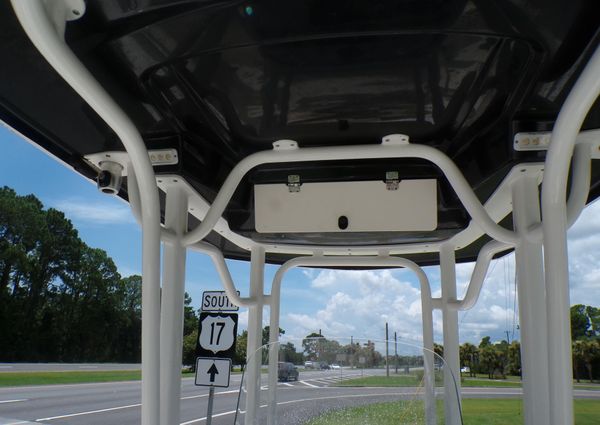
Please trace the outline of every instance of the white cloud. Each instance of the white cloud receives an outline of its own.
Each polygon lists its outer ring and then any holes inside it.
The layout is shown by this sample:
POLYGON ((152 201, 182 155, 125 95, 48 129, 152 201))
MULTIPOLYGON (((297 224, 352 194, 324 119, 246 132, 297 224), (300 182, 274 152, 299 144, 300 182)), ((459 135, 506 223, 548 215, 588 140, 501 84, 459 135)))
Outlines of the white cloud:
POLYGON ((248 323, 248 309, 244 308, 238 312, 238 328, 239 326, 238 333, 242 332, 239 330, 241 329, 247 329, 248 323))
POLYGON ((300 311, 289 312, 282 317, 282 323, 288 338, 300 340, 309 333, 321 331, 328 337, 383 340, 385 335, 385 321, 389 322, 390 332, 397 331, 402 339, 421 340, 421 319, 420 292, 411 283, 401 279, 402 272, 389 270, 361 271, 335 270, 322 270, 311 280, 310 285, 314 291, 321 291, 328 294, 325 303, 319 307, 315 313, 309 314, 300 311))
POLYGON ((126 265, 117 265, 117 268, 120 274, 124 277, 134 275, 141 275, 141 269, 139 268, 133 268, 126 265))
MULTIPOLYGON (((338 270, 322 270, 307 276, 312 291, 319 294, 314 300, 322 299, 321 294, 325 294, 324 302, 320 302, 314 312, 290 311, 282 316, 282 325, 286 330, 286 338, 300 340, 309 333, 321 331, 327 337, 350 337, 377 340, 383 340, 386 320, 392 333, 396 330, 401 340, 422 341, 421 298, 417 285, 406 280, 411 272, 396 270, 364 270, 360 271, 338 270)), ((483 336, 490 335, 494 341, 505 337, 506 329, 511 333, 518 323, 515 319, 514 274, 514 259, 512 255, 493 262, 490 275, 486 280, 477 306, 470 311, 460 315, 461 340, 478 343, 483 336)), ((470 279, 474 264, 459 264, 457 268, 458 293, 460 298, 470 279)), ((442 342, 442 317, 437 311, 434 315, 434 331, 436 340, 442 342)), ((439 279, 439 269, 429 268, 428 277, 439 279)), ((439 285, 437 281, 432 281, 432 286, 439 285)))
POLYGON ((55 201, 49 203, 52 207, 64 212, 68 219, 78 222, 82 222, 88 224, 104 225, 111 224, 131 224, 135 222, 133 216, 129 207, 116 201, 110 202, 101 202, 91 203, 77 199, 64 199, 55 201))
POLYGON ((317 272, 315 269, 311 268, 302 268, 301 270, 303 275, 309 279, 313 279, 315 276, 317 272))
POLYGON ((600 202, 596 202, 585 209, 578 220, 568 233, 569 265, 571 296, 571 304, 583 304, 599 306, 600 300, 600 202))

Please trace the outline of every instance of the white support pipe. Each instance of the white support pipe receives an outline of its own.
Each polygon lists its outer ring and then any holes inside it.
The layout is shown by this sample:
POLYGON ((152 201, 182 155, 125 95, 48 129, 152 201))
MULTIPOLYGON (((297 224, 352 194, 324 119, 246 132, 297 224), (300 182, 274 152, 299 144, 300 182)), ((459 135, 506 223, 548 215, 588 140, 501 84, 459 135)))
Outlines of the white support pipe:
MULTIPOLYGON (((591 169, 592 149, 597 149, 596 145, 600 144, 600 134, 596 131, 589 131, 580 133, 579 142, 574 148, 572 167, 572 173, 569 197, 567 201, 567 228, 570 228, 576 221, 585 207, 589 192, 591 180, 591 169), (590 143, 588 139, 591 134, 595 135, 598 134, 598 143, 590 143)), ((543 237, 542 224, 541 222, 532 226, 525 236, 532 241, 542 241, 543 237)))
POLYGON ((567 203, 567 228, 570 228, 576 221, 585 207, 589 193, 591 178, 591 167, 592 149, 597 147, 587 144, 578 144, 574 149, 572 172, 572 183, 570 186, 570 191, 567 203))
MULTIPOLYGON (((256 300, 252 297, 241 297, 238 293, 222 253, 218 248, 207 242, 199 242, 189 246, 191 250, 208 255, 214 264, 229 300, 235 305, 239 307, 247 307, 256 303, 256 300)), ((139 190, 137 186, 137 181, 133 170, 129 170, 127 182, 128 186, 128 195, 132 213, 137 222, 141 222, 140 214, 139 195, 139 190)), ((161 232, 161 237, 164 243, 177 243, 181 244, 181 237, 168 228, 163 228, 161 232)))
MULTIPOLYGON (((141 227, 142 223, 142 219, 140 193, 136 175, 131 162, 128 164, 127 189, 128 199, 131 211, 133 216, 136 221, 141 227)), ((165 241, 162 235, 162 227, 161 229, 161 240, 165 241)))
MULTIPOLYGON (((600 142, 600 130, 588 130, 580 133, 577 138, 577 145, 573 161, 573 175, 569 198, 567 203, 569 227, 574 223, 585 206, 590 184, 591 162, 592 150, 596 150, 600 142)), ((441 245, 447 243, 457 246, 465 246, 477 239, 477 235, 482 235, 481 230, 473 230, 474 221, 464 231, 460 232, 449 239, 432 243, 424 243, 393 245, 376 245, 362 246, 356 245, 351 248, 353 255, 377 255, 378 252, 387 251, 395 255, 403 255, 411 253, 438 252, 441 245), (466 232, 471 235, 466 237, 466 232)), ((347 247, 320 245, 316 246, 306 245, 284 244, 273 245, 258 243, 232 232, 228 227, 227 223, 221 219, 212 231, 218 230, 221 235, 240 248, 248 250, 254 245, 262 245, 267 252, 285 253, 299 255, 311 255, 316 250, 321 250, 327 255, 348 255, 347 247)), ((490 204, 494 204, 494 198, 503 192, 503 188, 512 184, 511 172, 485 204, 485 208, 495 220, 502 217, 490 210, 490 204)), ((128 170, 128 190, 130 201, 134 215, 139 215, 139 205, 135 207, 135 179, 129 179, 130 175, 128 170)), ((541 222, 537 224, 527 235, 532 240, 541 240, 542 236, 541 222)), ((174 236, 163 228, 162 239, 167 240, 174 236)), ((200 216, 195 216, 202 221, 205 217, 204 213, 200 216)), ((130 170, 130 164, 122 164, 130 170)), ((202 198, 192 190, 197 198, 202 198)), ((210 205, 203 200, 206 204, 207 211, 210 205)), ((518 164, 513 169, 520 168, 518 164)), ((185 181, 181 176, 179 181, 185 181)))
POLYGON ((444 357, 445 364, 444 371, 444 407, 445 415, 444 417, 446 425, 461 425, 460 384, 459 336, 458 325, 458 310, 449 307, 449 304, 455 302, 456 298, 456 281, 455 258, 455 251, 453 246, 446 244, 441 246, 440 255, 440 266, 442 293, 443 335, 444 357))
POLYGON ((484 231, 497 240, 508 243, 516 244, 516 237, 513 231, 502 227, 493 220, 483 206, 464 177, 462 173, 450 158, 440 151, 427 145, 380 145, 366 145, 306 148, 299 149, 262 151, 248 156, 238 163, 230 173, 225 181, 202 222, 184 238, 184 244, 189 245, 202 240, 213 228, 223 213, 242 178, 253 168, 262 164, 334 160, 377 159, 382 158, 422 158, 430 161, 439 167, 455 191, 457 195, 472 218, 484 231))
POLYGON ((184 310, 186 254, 186 249, 181 243, 181 238, 187 230, 188 207, 187 196, 178 186, 172 186, 167 189, 166 197, 165 226, 176 234, 178 240, 171 242, 165 242, 163 248, 163 265, 160 334, 160 380, 161 384, 160 399, 160 425, 179 424, 180 420, 181 369, 182 357, 184 310))
MULTIPOLYGON (((589 192, 591 175, 591 165, 592 151, 600 142, 600 131, 585 131, 578 136, 578 143, 575 147, 572 169, 572 180, 571 189, 567 203, 567 224, 569 228, 573 225, 585 207, 589 192)), ((449 302, 449 307, 462 311, 470 309, 475 305, 478 299, 491 261, 495 255, 503 251, 511 249, 513 245, 493 240, 482 247, 478 255, 474 269, 464 298, 455 303, 449 302)), ((542 242, 542 228, 540 220, 530 223, 528 231, 522 231, 522 236, 533 242, 542 242)), ((434 308, 441 308, 441 304, 438 304, 434 298, 434 308)))
POLYGON ((158 193, 153 170, 142 138, 130 119, 106 92, 64 42, 63 35, 58 33, 44 6, 45 2, 34 0, 12 0, 12 6, 21 25, 37 49, 56 71, 98 114, 117 134, 128 153, 139 180, 142 208, 143 251, 142 268, 143 279, 142 290, 142 424, 147 425, 158 425, 159 417, 159 394, 160 382, 159 377, 160 263, 160 214, 158 193))
POLYGON ((338 267, 349 266, 398 268, 399 267, 407 268, 416 274, 420 284, 422 312, 425 376, 425 398, 426 420, 427 425, 436 425, 435 395, 434 391, 435 381, 434 372, 432 299, 429 281, 422 269, 415 263, 407 259, 387 256, 368 257, 352 256, 343 257, 331 256, 307 256, 293 259, 286 262, 278 270, 273 279, 270 298, 270 305, 269 378, 269 425, 276 425, 276 399, 279 328, 281 286, 283 277, 287 271, 295 267, 305 266, 314 267, 338 267))
POLYGON ((528 240, 526 234, 532 226, 540 222, 539 190, 537 180, 524 176, 513 184, 513 222, 515 229, 521 237, 521 241, 515 248, 515 259, 517 275, 521 344, 524 421, 525 425, 545 425, 550 423, 549 410, 549 398, 547 320, 545 288, 544 284, 542 242, 528 240))
MULTIPOLYGON (((572 169, 572 179, 571 190, 567 204, 567 226, 571 228, 585 207, 589 192, 591 175, 591 167, 592 149, 596 149, 596 145, 600 144, 600 132, 594 131, 580 132, 578 143, 575 147, 572 169), (590 143, 591 139, 595 141, 590 143)), ((491 261, 495 255, 503 251, 511 249, 513 245, 493 240, 482 247, 478 255, 474 269, 464 298, 455 302, 449 302, 449 307, 462 311, 471 309, 477 302, 491 261)), ((531 223, 528 230, 522 232, 522 236, 533 242, 542 242, 542 230, 541 221, 531 223)), ((442 308, 440 304, 434 298, 434 308, 442 308)))
POLYGON ((245 374, 246 388, 246 402, 245 425, 258 425, 258 410, 260 399, 261 367, 262 359, 262 323, 264 282, 265 250, 261 247, 253 247, 251 253, 250 296, 257 301, 252 305, 248 307, 249 312, 248 317, 248 328, 247 361, 245 374))
MULTIPOLYGON (((600 130, 587 130, 578 134, 572 167, 572 179, 569 198, 567 202, 568 220, 569 227, 576 221, 585 206, 590 186, 591 162, 592 150, 596 150, 600 144, 600 130)), ((223 231, 222 218, 220 224, 215 226, 212 231, 218 230, 222 236, 241 248, 249 250, 253 245, 262 245, 266 251, 299 255, 311 255, 316 250, 321 250, 328 255, 347 255, 348 251, 345 247, 321 245, 317 246, 288 244, 271 245, 258 243, 230 231, 226 223, 227 231, 223 231)), ((447 240, 430 243, 424 243, 395 245, 355 246, 351 248, 354 255, 377 255, 378 252, 387 251, 396 255, 402 255, 410 253, 437 252, 442 244, 447 243, 457 246, 464 246, 474 240, 473 235, 465 241, 463 234, 468 232, 473 234, 472 223, 468 228, 447 240)), ((136 183, 134 178, 130 178, 132 173, 130 164, 120 164, 126 166, 128 173, 128 192, 133 213, 140 223, 139 192, 136 197, 136 183)), ((502 187, 512 185, 511 171, 483 207, 497 220, 499 216, 490 211, 489 204, 494 202, 494 198, 502 192, 502 187)), ((532 240, 541 241, 542 235, 541 222, 528 231, 527 237, 532 240)), ((173 235, 164 228, 162 234, 162 240, 172 239, 173 235)), ((477 234, 481 235, 481 230, 476 230, 477 234)), ((512 170, 521 167, 517 164, 512 170)), ((197 193, 191 196, 201 197, 197 193)), ((513 246, 506 244, 508 249, 513 246)), ((185 181, 181 177, 179 181, 185 181)), ((199 219, 205 219, 203 215, 199 219)))
POLYGON ((205 242, 198 242, 188 247, 192 250, 208 255, 212 260, 219 275, 227 296, 232 303, 240 307, 250 307, 256 305, 260 298, 265 299, 264 297, 257 297, 251 293, 249 297, 241 297, 238 293, 222 253, 217 247, 205 242))
POLYGON ((482 247, 479 252, 476 262, 467 290, 463 299, 455 301, 449 300, 447 302, 448 308, 462 311, 471 309, 476 303, 478 299, 489 268, 490 263, 494 256, 500 252, 510 249, 512 245, 492 240, 482 247))
POLYGON ((544 259, 546 286, 548 319, 548 329, 552 330, 548 336, 549 369, 550 383, 550 425, 571 425, 573 421, 573 390, 572 375, 568 259, 566 235, 567 226, 566 193, 569 166, 577 135, 588 112, 600 93, 600 48, 597 48, 564 103, 554 126, 550 145, 546 158, 545 174, 542 189, 542 208, 544 243, 544 259))

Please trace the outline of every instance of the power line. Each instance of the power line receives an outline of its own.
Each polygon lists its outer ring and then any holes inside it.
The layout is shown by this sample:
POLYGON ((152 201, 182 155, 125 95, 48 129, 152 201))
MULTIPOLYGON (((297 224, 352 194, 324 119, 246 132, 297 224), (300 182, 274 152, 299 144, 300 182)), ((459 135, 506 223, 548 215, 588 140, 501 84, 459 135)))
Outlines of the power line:
POLYGON ((514 281, 513 302, 513 313, 512 334, 512 338, 514 341, 515 337, 515 334, 517 318, 517 307, 518 309, 517 302, 517 278, 516 263, 516 259, 515 257, 514 274, 514 281))
POLYGON ((506 332, 509 332, 509 324, 510 320, 509 311, 510 296, 509 292, 508 271, 508 264, 506 256, 503 257, 504 273, 504 279, 505 301, 505 328, 506 332))

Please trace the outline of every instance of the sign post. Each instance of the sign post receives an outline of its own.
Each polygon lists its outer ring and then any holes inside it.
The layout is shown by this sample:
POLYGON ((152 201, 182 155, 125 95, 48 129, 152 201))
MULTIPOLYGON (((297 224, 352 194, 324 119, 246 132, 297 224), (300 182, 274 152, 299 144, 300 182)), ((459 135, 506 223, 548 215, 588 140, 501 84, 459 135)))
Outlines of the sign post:
POLYGON ((196 350, 196 367, 195 386, 209 386, 209 390, 206 425, 211 425, 215 387, 229 387, 232 361, 235 351, 237 333, 238 313, 239 307, 232 304, 224 291, 204 291, 202 301, 196 350))
POLYGON ((208 403, 207 406, 206 425, 211 425, 212 423, 213 399, 214 401, 214 386, 211 386, 209 389, 208 403))

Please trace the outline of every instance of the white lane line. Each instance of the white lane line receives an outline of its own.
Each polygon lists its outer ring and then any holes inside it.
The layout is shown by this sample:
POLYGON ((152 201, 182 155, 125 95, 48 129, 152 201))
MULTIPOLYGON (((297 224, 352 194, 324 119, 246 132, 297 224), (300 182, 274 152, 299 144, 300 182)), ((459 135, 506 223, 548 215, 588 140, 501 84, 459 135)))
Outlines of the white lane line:
POLYGON ((283 382, 282 382, 279 384, 291 387, 293 387, 293 385, 289 383, 283 382))
MULTIPOLYGON (((204 421, 208 418, 207 417, 204 417, 196 419, 181 423, 180 425, 188 425, 199 422, 204 421)), ((237 411, 234 410, 232 411, 224 412, 217 414, 212 415, 212 418, 224 416, 233 414, 237 411)), ((266 404, 258 406, 261 408, 267 407, 269 405, 266 404)), ((245 413, 244 409, 239 411, 240 415, 245 413)))
POLYGON ((14 399, 12 400, 0 400, 0 404, 8 403, 21 402, 27 401, 29 399, 14 399))
POLYGON ((73 417, 92 414, 105 412, 125 409, 127 408, 138 407, 142 405, 139 403, 135 404, 110 408, 102 409, 71 414, 61 415, 50 417, 36 419, 37 422, 48 421, 58 419, 73 417))
POLYGON ((311 384, 305 381, 298 381, 298 382, 310 387, 316 388, 320 388, 318 386, 311 384))
POLYGON ((3 424, 4 425, 14 425, 29 424, 33 424, 32 422, 26 421, 17 421, 19 422, 14 422, 3 424))
MULTIPOLYGON (((208 394, 202 394, 200 395, 195 395, 191 396, 181 397, 181 400, 186 400, 200 398, 208 397, 208 394)), ((215 395, 228 394, 238 393, 240 391, 238 390, 228 390, 230 391, 215 392, 215 395)))
MULTIPOLYGON (((80 416, 119 410, 142 406, 138 403, 134 404, 109 408, 82 412, 70 414, 60 415, 51 417, 36 419, 36 421, 48 421, 58 419, 80 416)), ((182 397, 181 400, 186 400, 190 399, 207 397, 209 394, 201 394, 192 396, 182 397)), ((230 391, 226 391, 215 393, 216 395, 225 394, 237 393, 239 390, 232 390, 230 391)))
POLYGON ((325 385, 328 385, 332 383, 331 381, 317 380, 313 380, 313 382, 325 385))
MULTIPOLYGON (((200 418, 185 422, 184 422, 179 425, 188 425, 199 422, 204 421, 208 418, 206 417, 202 417, 204 418, 200 418)), ((229 415, 233 414, 237 411, 233 410, 231 411, 225 412, 217 414, 213 414, 212 417, 213 418, 229 415)))

